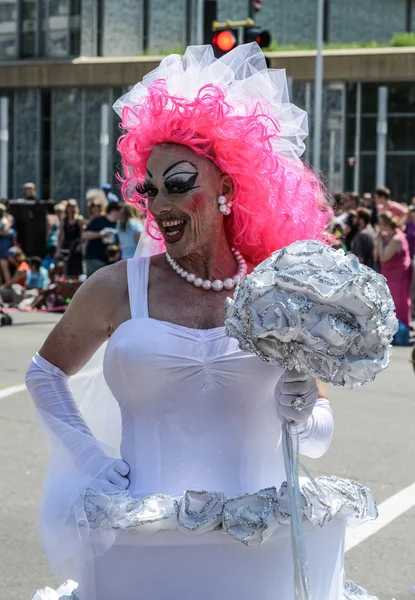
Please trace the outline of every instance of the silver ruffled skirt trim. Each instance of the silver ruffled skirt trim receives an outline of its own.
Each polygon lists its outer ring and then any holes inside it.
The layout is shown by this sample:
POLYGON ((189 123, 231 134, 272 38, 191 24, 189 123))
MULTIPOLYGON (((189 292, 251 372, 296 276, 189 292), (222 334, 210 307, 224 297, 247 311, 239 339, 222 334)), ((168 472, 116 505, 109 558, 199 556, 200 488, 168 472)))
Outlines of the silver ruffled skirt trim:
MULTIPOLYGON (((248 546, 258 546, 273 534, 278 527, 290 524, 290 505, 285 482, 278 491, 275 487, 264 489, 254 494, 247 494, 234 498, 227 498, 223 493, 202 491, 187 491, 179 501, 166 494, 156 494, 140 499, 133 498, 128 491, 113 495, 103 494, 89 488, 84 491, 82 499, 82 510, 85 521, 80 523, 99 530, 119 529, 148 534, 169 530, 179 530, 192 536, 214 530, 222 531, 248 546)), ((353 527, 377 517, 377 506, 369 489, 355 482, 334 477, 318 477, 314 480, 305 480, 301 486, 301 507, 303 518, 316 526, 323 526, 335 517, 346 519, 348 525, 353 527)), ((50 588, 39 589, 31 600, 81 600, 74 582, 68 581, 55 591, 50 588)), ((345 581, 342 600, 378 600, 350 581, 345 581)))
MULTIPOLYGON (((285 482, 278 491, 275 487, 264 489, 254 494, 247 494, 234 498, 226 498, 223 493, 202 491, 187 491, 181 499, 177 500, 168 495, 158 494, 138 499, 132 498, 128 491, 113 495, 107 495, 88 488, 83 495, 83 512, 91 528, 103 530, 114 529, 132 529, 139 533, 151 534, 164 530, 179 530, 187 534, 201 534, 214 530, 221 530, 248 546, 258 546, 273 534, 278 527, 290 523, 290 503, 285 482)), ((323 526, 335 517, 346 519, 348 525, 352 527, 376 518, 378 514, 376 504, 369 489, 355 482, 334 477, 319 477, 314 480, 306 480, 301 487, 301 506, 303 519, 310 521, 313 525, 323 526)))
MULTIPOLYGON (((73 581, 68 581, 55 591, 50 588, 46 588, 37 591, 31 600, 81 600, 77 590, 77 586, 73 581)), ((349 580, 344 582, 344 592, 342 600, 378 600, 378 598, 368 594, 368 592, 359 586, 358 586, 349 580)))

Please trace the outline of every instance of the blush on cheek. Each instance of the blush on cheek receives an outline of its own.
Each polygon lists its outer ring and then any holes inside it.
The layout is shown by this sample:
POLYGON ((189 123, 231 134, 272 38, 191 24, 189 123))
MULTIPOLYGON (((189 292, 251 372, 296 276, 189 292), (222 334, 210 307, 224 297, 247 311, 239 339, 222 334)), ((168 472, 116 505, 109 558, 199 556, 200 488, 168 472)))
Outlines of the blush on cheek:
POLYGON ((196 212, 204 209, 206 205, 207 201, 207 200, 206 196, 202 193, 200 192, 196 192, 192 195, 191 199, 191 203, 190 208, 192 212, 196 212))

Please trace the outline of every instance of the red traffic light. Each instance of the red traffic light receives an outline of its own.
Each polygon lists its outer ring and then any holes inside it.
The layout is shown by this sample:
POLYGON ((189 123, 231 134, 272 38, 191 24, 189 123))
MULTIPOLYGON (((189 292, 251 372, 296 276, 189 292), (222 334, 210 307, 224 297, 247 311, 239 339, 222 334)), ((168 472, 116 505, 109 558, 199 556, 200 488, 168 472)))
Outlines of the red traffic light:
POLYGON ((248 43, 255 42, 262 48, 268 47, 271 43, 272 37, 269 31, 256 26, 252 26, 245 29, 244 36, 244 43, 248 43))
POLYGON ((271 36, 269 32, 270 31, 265 30, 261 32, 261 33, 257 35, 255 40, 261 48, 262 48, 270 46, 271 42, 271 36))
POLYGON ((233 49, 237 44, 237 39, 234 33, 230 30, 223 30, 215 33, 212 39, 212 45, 220 51, 225 53, 233 49))

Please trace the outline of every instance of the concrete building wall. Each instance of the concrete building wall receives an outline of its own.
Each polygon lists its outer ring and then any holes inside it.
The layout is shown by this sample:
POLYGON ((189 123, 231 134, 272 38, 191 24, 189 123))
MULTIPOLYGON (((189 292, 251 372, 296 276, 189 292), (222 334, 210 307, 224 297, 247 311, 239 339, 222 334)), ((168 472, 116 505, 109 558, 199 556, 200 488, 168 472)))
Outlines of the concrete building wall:
POLYGON ((92 57, 97 55, 97 30, 98 26, 97 21, 97 9, 96 0, 83 0, 81 4, 81 46, 80 50, 81 56, 88 56, 92 57))
POLYGON ((232 20, 242 20, 248 18, 248 0, 218 0, 217 4, 218 8, 218 20, 223 21, 231 19, 232 20))
MULTIPOLYGON (((143 47, 143 4, 142 0, 104 0, 104 23, 103 56, 134 56, 142 53, 143 47)), ((150 5, 158 5, 158 0, 151 0, 150 5)))
POLYGON ((12 114, 13 116, 10 125, 13 128, 12 135, 13 142, 9 159, 13 161, 12 183, 13 197, 18 198, 22 196, 24 183, 28 181, 34 182, 39 190, 41 189, 40 156, 40 137, 41 118, 40 91, 36 89, 24 89, 18 90, 14 93, 12 114))
POLYGON ((157 53, 169 51, 179 51, 187 45, 186 34, 187 29, 186 24, 186 0, 152 0, 149 4, 150 15, 149 24, 149 53, 157 53))
POLYGON ((368 42, 372 40, 379 42, 388 42, 395 33, 403 33, 406 29, 406 0, 349 0, 345 2, 341 0, 331 0, 330 23, 330 36, 329 41, 334 43, 339 42, 346 43, 358 41, 368 42))
POLYGON ((255 15, 255 23, 267 29, 271 32, 273 40, 279 44, 309 44, 314 43, 316 36, 316 3, 305 0, 298 0, 295 2, 288 2, 285 0, 274 0, 271 2, 264 1, 262 10, 255 15))
MULTIPOLYGON (((350 0, 346 2, 342 0, 330 0, 329 33, 329 41, 333 43, 349 43, 358 41, 367 42, 374 40, 378 42, 388 42, 395 33, 404 32, 406 27, 406 0, 350 0)), ((274 0, 270 2, 264 1, 262 10, 255 16, 256 23, 270 30, 274 40, 281 44, 314 44, 316 37, 316 3, 308 0, 297 0, 291 3, 284 0, 274 0)), ((414 5, 413 26, 415 32, 415 7, 414 5)))

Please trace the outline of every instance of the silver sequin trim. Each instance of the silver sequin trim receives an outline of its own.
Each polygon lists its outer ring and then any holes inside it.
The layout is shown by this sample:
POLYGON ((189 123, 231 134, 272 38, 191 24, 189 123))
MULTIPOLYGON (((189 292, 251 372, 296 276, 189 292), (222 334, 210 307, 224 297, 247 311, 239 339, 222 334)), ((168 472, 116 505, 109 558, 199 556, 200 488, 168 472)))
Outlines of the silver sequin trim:
MULTIPOLYGON (((178 529, 189 534, 201 534, 218 528, 248 546, 257 546, 265 540, 280 526, 290 523, 291 509, 285 483, 278 491, 274 488, 264 489, 254 494, 247 494, 234 498, 227 499, 223 493, 203 491, 187 491, 179 502, 168 495, 157 494, 141 499, 133 499, 128 491, 110 495, 102 494, 89 488, 83 492, 83 505, 87 521, 91 528, 104 530, 113 529, 132 529, 138 533, 156 533, 162 530, 171 530, 178 529)), ((308 480, 301 486, 301 506, 303 517, 315 525, 322 526, 336 517, 346 519, 349 525, 356 525, 377 518, 377 507, 370 490, 356 482, 336 477, 321 476, 312 481, 308 480)))
POLYGON ((286 370, 296 368, 332 384, 356 388, 370 381, 388 365, 392 341, 398 325, 394 312, 394 304, 384 277, 362 264, 351 254, 345 255, 342 250, 335 250, 317 241, 300 241, 274 253, 254 269, 237 287, 233 298, 226 301, 226 330, 228 336, 236 338, 242 351, 256 354, 264 361, 276 363, 286 370))
MULTIPOLYGON (((344 584, 344 591, 343 600, 380 600, 376 597, 371 595, 365 590, 348 579, 344 584)), ((74 590, 70 596, 61 596, 58 600, 81 600, 77 590, 74 590)), ((48 600, 50 597, 50 595, 42 595, 42 592, 37 591, 36 600, 48 600)))

